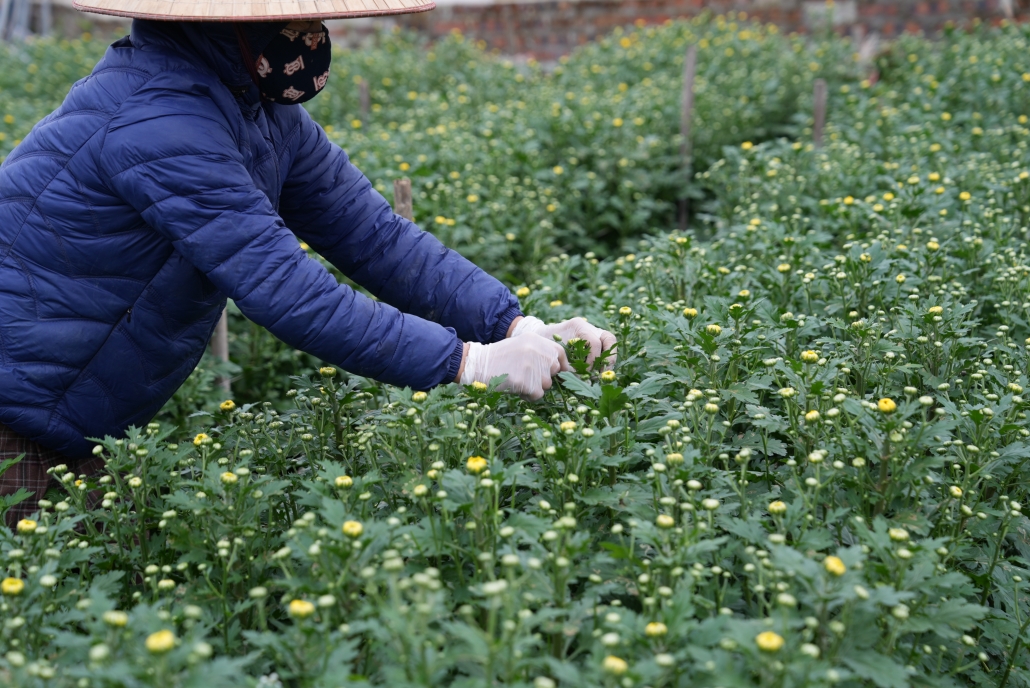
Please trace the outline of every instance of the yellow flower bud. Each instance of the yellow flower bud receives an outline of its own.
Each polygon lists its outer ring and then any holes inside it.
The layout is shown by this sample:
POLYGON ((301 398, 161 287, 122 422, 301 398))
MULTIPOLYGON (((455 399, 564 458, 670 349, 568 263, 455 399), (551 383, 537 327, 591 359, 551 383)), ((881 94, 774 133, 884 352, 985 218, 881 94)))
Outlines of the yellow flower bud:
POLYGON ((363 526, 359 521, 348 520, 343 523, 341 529, 343 534, 354 539, 359 538, 364 532, 363 526))
POLYGON ((783 637, 776 633, 771 631, 766 631, 756 636, 755 641, 759 649, 764 652, 777 652, 782 648, 785 642, 783 637))
POLYGON ((163 654, 173 649, 177 641, 176 637, 172 631, 165 629, 154 633, 148 636, 145 642, 145 646, 148 651, 154 654, 163 654))
POLYGON ((24 581, 18 578, 8 577, 3 580, 0 584, 0 593, 7 596, 16 596, 21 594, 24 588, 24 581))
POLYGON ((303 619, 312 615, 315 610, 315 606, 310 601, 295 599, 288 604, 288 612, 291 617, 299 619, 303 619))
POLYGON ((829 556, 824 559, 823 564, 825 570, 833 576, 841 576, 847 571, 846 566, 840 558, 835 556, 829 556))

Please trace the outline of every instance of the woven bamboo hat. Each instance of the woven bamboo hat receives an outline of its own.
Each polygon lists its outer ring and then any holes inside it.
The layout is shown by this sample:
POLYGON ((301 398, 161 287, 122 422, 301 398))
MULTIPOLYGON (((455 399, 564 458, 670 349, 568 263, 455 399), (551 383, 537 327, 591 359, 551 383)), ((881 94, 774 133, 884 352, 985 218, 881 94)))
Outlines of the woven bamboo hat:
POLYGON ((180 0, 73 0, 73 6, 80 11, 117 16, 158 20, 183 21, 285 21, 351 18, 421 12, 435 9, 434 0, 180 0))

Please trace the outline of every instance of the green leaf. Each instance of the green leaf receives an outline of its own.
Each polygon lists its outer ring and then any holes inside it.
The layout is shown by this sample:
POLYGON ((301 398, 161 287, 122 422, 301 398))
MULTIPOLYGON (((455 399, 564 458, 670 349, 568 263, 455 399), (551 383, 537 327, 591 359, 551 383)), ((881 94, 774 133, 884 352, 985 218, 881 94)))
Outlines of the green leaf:
POLYGON ((598 410, 602 417, 610 419, 619 411, 629 404, 629 397, 624 393, 620 387, 609 385, 602 385, 602 391, 598 410))
POLYGON ((880 688, 905 688, 909 686, 908 676, 903 666, 899 664, 889 657, 878 652, 867 650, 855 650, 842 657, 842 661, 861 678, 871 681, 880 688))
POLYGON ((596 399, 600 398, 601 392, 598 387, 578 377, 572 372, 562 372, 559 376, 562 381, 563 386, 579 396, 584 396, 592 399, 596 399))

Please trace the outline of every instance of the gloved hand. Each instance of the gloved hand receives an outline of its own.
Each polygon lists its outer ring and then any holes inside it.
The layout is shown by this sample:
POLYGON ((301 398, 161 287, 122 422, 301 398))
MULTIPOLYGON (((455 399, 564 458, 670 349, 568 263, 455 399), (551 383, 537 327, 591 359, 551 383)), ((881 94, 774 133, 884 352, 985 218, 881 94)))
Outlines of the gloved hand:
POLYGON ((517 338, 511 338, 490 344, 470 343, 459 382, 466 385, 476 381, 487 383, 495 377, 507 374, 507 379, 501 384, 500 389, 512 392, 531 400, 539 400, 552 385, 551 378, 559 372, 571 370, 563 347, 555 341, 536 336, 524 336, 517 338))
MULTIPOLYGON (((556 335, 564 342, 578 338, 586 341, 590 347, 590 353, 587 360, 588 365, 593 363, 594 359, 604 350, 610 349, 616 345, 616 338, 614 334, 591 325, 585 318, 579 317, 553 324, 547 324, 537 318, 530 316, 526 316, 517 322, 510 336, 515 337, 527 334, 534 334, 550 340, 556 335)), ((615 361, 614 351, 607 359, 606 369, 613 369, 615 361)))

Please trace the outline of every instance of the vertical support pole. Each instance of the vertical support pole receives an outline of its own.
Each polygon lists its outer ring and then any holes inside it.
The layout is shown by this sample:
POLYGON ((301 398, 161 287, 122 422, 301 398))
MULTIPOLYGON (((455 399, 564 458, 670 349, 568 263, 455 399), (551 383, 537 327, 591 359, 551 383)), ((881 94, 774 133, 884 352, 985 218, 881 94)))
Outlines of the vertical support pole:
POLYGON ((394 213, 414 222, 413 209, 412 186, 409 178, 394 179, 394 213))
MULTIPOLYGON (((681 138, 680 153, 683 172, 684 187, 690 184, 692 177, 692 125, 695 91, 695 82, 697 62, 697 47, 695 43, 688 48, 684 58, 683 79, 683 89, 681 97, 681 108, 680 131, 681 138)), ((681 231, 686 229, 688 220, 689 208, 689 199, 685 197, 679 200, 678 209, 678 224, 681 231)))
POLYGON ((12 0, 0 0, 0 40, 6 40, 10 23, 10 16, 12 12, 12 0))
POLYGON ((10 38, 19 41, 24 40, 29 35, 30 31, 31 0, 15 0, 12 14, 10 38))
POLYGON ((823 133, 826 119, 827 105, 827 85, 825 80, 820 78, 815 80, 814 85, 814 111, 813 140, 814 144, 817 148, 822 146, 823 138, 823 133))
POLYGON ((363 77, 359 85, 359 100, 360 118, 363 122, 367 121, 370 108, 369 86, 367 81, 363 77))
MULTIPOLYGON (((216 327, 212 343, 212 350, 214 355, 220 360, 224 362, 229 362, 228 327, 228 322, 227 309, 224 309, 216 327)), ((231 393, 231 380, 227 377, 220 377, 217 384, 228 394, 231 393)))
POLYGON ((39 32, 42 36, 47 36, 51 34, 53 26, 52 0, 41 0, 40 5, 39 32))

